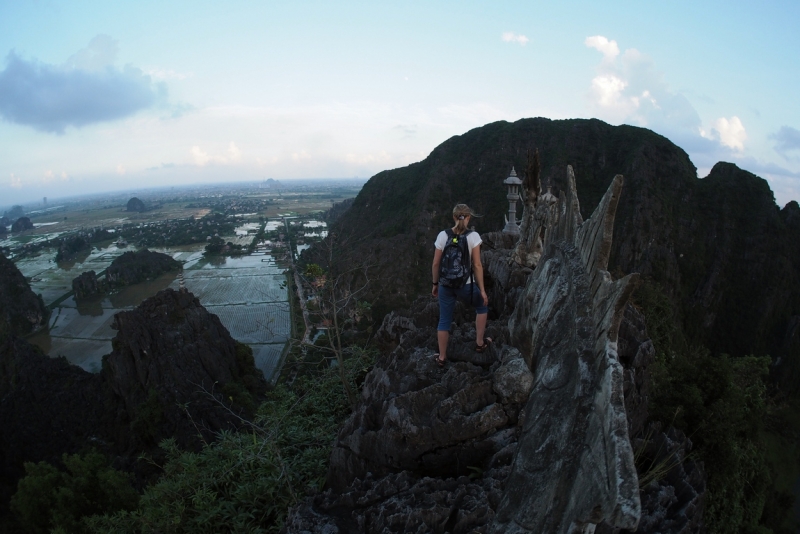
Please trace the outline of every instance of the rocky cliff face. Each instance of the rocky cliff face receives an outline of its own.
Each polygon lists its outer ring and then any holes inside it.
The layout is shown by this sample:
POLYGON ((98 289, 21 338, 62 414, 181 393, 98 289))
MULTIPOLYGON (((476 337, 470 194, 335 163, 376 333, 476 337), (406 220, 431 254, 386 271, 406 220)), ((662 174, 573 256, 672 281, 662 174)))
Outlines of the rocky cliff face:
POLYGON ((73 453, 92 447, 120 457, 120 464, 133 467, 140 452, 153 451, 160 440, 171 436, 182 446, 190 449, 199 447, 202 439, 211 440, 220 430, 237 428, 250 415, 251 403, 267 389, 262 374, 255 368, 250 349, 234 341, 216 316, 207 312, 191 293, 165 290, 143 302, 136 310, 118 313, 113 324, 118 331, 112 343, 114 351, 105 358, 101 374, 90 374, 60 358, 51 359, 23 340, 7 336, 0 346, 0 420, 5 425, 0 435, 0 468, 7 491, 22 473, 22 461, 57 460, 64 452, 73 453))
POLYGON ((379 263, 372 276, 387 282, 374 284, 382 289, 388 287, 375 307, 376 314, 407 305, 417 295, 428 291, 432 244, 438 231, 452 224, 449 213, 455 203, 464 201, 486 217, 475 221, 478 232, 501 228, 508 206, 502 181, 514 165, 518 170, 526 168, 528 151, 538 147, 541 158, 540 187, 556 196, 567 187, 564 170, 568 164, 574 168, 582 218, 593 212, 616 172, 626 176, 626 188, 620 196, 609 263, 610 272, 637 272, 661 285, 671 299, 693 341, 708 345, 712 350, 737 355, 753 353, 779 355, 788 329, 789 316, 800 315, 800 229, 796 202, 779 210, 765 180, 727 163, 720 163, 702 180, 685 152, 668 140, 648 130, 627 126, 614 127, 597 120, 570 120, 526 119, 511 123, 493 123, 452 138, 436 148, 424 161, 378 174, 366 184, 350 208, 336 223, 338 235, 352 236, 350 243, 361 242, 355 257, 375 256, 379 263))
POLYGON ((28 282, 11 260, 0 254, 0 339, 6 335, 24 336, 45 326, 50 315, 41 298, 33 293, 28 282))
POLYGON ((113 352, 106 358, 101 374, 121 403, 127 416, 134 426, 138 420, 149 428, 142 428, 154 436, 140 435, 143 439, 151 438, 154 443, 162 436, 174 436, 183 447, 196 447, 198 432, 206 439, 213 439, 213 433, 221 429, 235 428, 238 424, 237 412, 247 416, 239 405, 233 412, 220 399, 224 390, 227 397, 244 393, 257 397, 266 391, 263 375, 255 367, 250 348, 234 341, 217 316, 208 312, 191 293, 167 289, 146 300, 134 310, 116 313, 112 327, 118 331, 112 342, 113 352), (141 419, 151 417, 153 410, 162 414, 145 421, 141 419))

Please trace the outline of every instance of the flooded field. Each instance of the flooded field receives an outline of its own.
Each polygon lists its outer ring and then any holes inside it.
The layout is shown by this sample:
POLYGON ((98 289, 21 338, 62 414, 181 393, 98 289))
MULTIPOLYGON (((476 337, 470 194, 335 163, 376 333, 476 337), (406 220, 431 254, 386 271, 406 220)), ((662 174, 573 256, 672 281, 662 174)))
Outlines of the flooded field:
MULTIPOLYGON (((264 252, 257 252, 250 256, 231 258, 219 257, 208 260, 202 256, 203 244, 152 250, 165 253, 184 263, 185 285, 209 311, 217 315, 234 338, 253 347, 256 364, 270 381, 280 369, 282 356, 290 336, 290 315, 284 268, 276 264, 272 256, 264 252)), ((94 270, 99 274, 118 256, 127 250, 111 246, 95 250, 71 263, 58 265, 52 260, 56 250, 46 250, 39 257, 22 259, 16 264, 29 280, 34 292, 41 293, 46 305, 54 307, 48 331, 38 333, 29 339, 52 357, 64 356, 72 363, 92 372, 98 372, 101 367, 102 356, 111 352, 111 341, 115 333, 110 326, 116 312, 131 309, 164 288, 179 289, 178 273, 171 273, 154 280, 125 288, 118 293, 78 305, 70 295, 72 279, 85 271, 94 270)))

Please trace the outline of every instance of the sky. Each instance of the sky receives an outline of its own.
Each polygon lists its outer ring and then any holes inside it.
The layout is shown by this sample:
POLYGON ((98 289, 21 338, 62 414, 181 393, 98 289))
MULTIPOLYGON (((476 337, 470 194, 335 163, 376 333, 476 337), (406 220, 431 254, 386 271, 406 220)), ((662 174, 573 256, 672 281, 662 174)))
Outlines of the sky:
POLYGON ((688 153, 702 179, 717 161, 730 161, 768 180, 779 206, 800 198, 800 107, 796 100, 800 79, 800 1, 636 1, 573 2, 513 1, 317 1, 101 1, 0 0, 0 206, 22 203, 32 206, 47 198, 147 187, 265 179, 370 177, 380 171, 420 161, 446 139, 491 122, 541 116, 553 119, 588 118, 645 127, 669 138, 688 153))

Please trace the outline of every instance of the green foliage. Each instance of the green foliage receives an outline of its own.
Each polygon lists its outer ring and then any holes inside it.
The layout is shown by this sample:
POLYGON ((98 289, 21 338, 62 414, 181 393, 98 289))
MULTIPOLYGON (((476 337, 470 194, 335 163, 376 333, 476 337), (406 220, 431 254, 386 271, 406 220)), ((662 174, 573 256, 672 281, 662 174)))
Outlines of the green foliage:
POLYGON ((314 279, 323 276, 325 273, 324 269, 319 265, 315 263, 311 263, 306 266, 304 271, 303 276, 309 279, 314 279))
MULTIPOLYGON (((198 533, 259 533, 278 532, 282 526, 287 509, 310 491, 318 491, 322 486, 326 473, 331 444, 341 423, 351 410, 344 394, 338 372, 327 370, 320 374, 301 375, 290 388, 284 385, 278 386, 261 407, 256 422, 248 430, 237 433, 223 433, 218 440, 207 445, 198 453, 179 450, 171 439, 160 444, 168 458, 162 479, 145 490, 137 510, 92 517, 87 520, 93 533, 198 533)), ((358 376, 368 364, 369 355, 360 353, 345 361, 349 377, 358 376)))
POLYGON ((16 494, 12 497, 10 506, 23 530, 32 534, 45 533, 57 528, 72 533, 87 532, 81 518, 92 515, 135 509, 139 496, 131 485, 128 475, 111 468, 106 457, 96 451, 83 455, 63 455, 64 472, 45 462, 25 464, 26 476, 20 480, 16 494))
POLYGON ((131 424, 131 430, 141 439, 146 443, 152 443, 159 432, 159 427, 163 421, 163 409, 156 390, 151 388, 148 392, 148 396, 146 400, 140 404, 137 408, 135 417, 131 424))
POLYGON ((692 441, 698 458, 704 462, 708 480, 708 495, 704 517, 709 531, 717 533, 757 532, 765 504, 770 477, 765 458, 765 446, 762 436, 767 408, 765 383, 771 358, 750 356, 736 358, 712 354, 705 347, 687 346, 683 333, 663 291, 655 284, 646 282, 636 297, 648 320, 648 328, 657 351, 657 360, 653 368, 653 395, 649 406, 654 419, 681 429, 692 441))

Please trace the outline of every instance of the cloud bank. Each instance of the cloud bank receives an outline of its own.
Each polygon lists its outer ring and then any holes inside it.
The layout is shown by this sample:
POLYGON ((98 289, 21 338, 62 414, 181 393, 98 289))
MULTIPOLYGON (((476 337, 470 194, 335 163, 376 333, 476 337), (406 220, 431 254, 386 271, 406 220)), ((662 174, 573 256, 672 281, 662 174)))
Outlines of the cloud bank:
POLYGON ((106 36, 98 36, 83 50, 70 57, 65 65, 58 66, 41 63, 35 60, 25 60, 13 51, 7 56, 5 69, 0 74, 0 115, 7 121, 32 127, 38 130, 62 135, 67 127, 81 127, 90 124, 124 118, 155 104, 159 98, 165 96, 165 86, 152 84, 151 78, 138 69, 129 65, 120 70, 109 65, 116 55, 116 42, 106 36))

